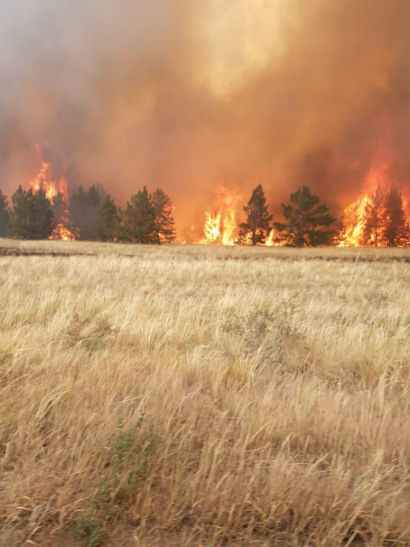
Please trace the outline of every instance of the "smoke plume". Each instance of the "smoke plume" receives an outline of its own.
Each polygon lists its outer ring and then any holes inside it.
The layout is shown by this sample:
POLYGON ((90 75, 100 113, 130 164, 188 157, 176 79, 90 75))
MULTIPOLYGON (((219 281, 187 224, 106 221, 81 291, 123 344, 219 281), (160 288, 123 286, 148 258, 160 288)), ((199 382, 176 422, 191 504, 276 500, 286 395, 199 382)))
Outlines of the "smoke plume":
POLYGON ((3 0, 0 10, 0 187, 9 194, 38 169, 35 144, 47 142, 53 155, 68 168, 71 184, 101 183, 122 203, 142 185, 162 186, 175 202, 180 235, 195 222, 222 183, 246 199, 251 188, 261 182, 272 205, 281 201, 298 185, 307 184, 330 200, 343 204, 360 190, 366 172, 377 157, 388 158, 389 174, 402 188, 410 186, 410 34, 408 30, 410 3, 406 0, 309 0, 241 0, 221 2, 214 0, 35 0, 3 0))

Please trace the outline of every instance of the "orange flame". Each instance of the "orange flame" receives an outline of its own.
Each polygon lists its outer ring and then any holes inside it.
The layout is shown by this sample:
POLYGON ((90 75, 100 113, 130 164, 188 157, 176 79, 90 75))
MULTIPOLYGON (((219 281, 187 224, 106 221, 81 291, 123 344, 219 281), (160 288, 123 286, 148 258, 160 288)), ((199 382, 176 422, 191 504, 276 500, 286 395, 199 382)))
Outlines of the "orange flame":
POLYGON ((61 177, 58 181, 53 179, 51 166, 49 162, 43 160, 38 173, 35 177, 28 182, 27 187, 29 189, 31 188, 34 193, 37 193, 42 187, 48 200, 53 203, 58 194, 62 195, 64 201, 68 201, 68 186, 65 177, 61 177))
POLYGON ((221 227, 221 212, 214 215, 209 211, 205 211, 205 224, 204 228, 205 240, 206 243, 211 243, 219 241, 220 237, 221 227))
MULTIPOLYGON (((384 163, 371 169, 367 177, 365 186, 366 190, 359 198, 344 210, 344 227, 339 236, 337 246, 342 247, 374 246, 385 247, 393 244, 386 234, 393 220, 388 204, 389 196, 395 187, 389 180, 387 176, 387 165, 384 163)), ((406 246, 410 244, 408 229, 408 221, 405 217, 407 199, 403 198, 401 204, 402 212, 404 220, 400 240, 394 244, 400 246, 406 246)))
POLYGON ((68 216, 68 186, 66 178, 63 176, 57 180, 53 177, 51 164, 43 159, 38 173, 33 179, 29 180, 26 186, 27 188, 32 190, 34 194, 38 193, 41 188, 44 192, 47 199, 48 199, 52 205, 59 194, 62 198, 63 210, 61 217, 61 222, 56 225, 49 237, 50 240, 76 240, 76 235, 67 226, 69 221, 68 216))
POLYGON ((50 235, 48 240, 55 240, 72 241, 76 239, 76 237, 73 232, 72 232, 62 223, 58 223, 60 224, 57 224, 53 231, 50 235))
MULTIPOLYGON (((205 238, 200 240, 199 243, 206 244, 219 244, 227 246, 233 246, 239 242, 238 226, 236 210, 239 197, 229 190, 223 187, 217 191, 219 204, 213 212, 209 209, 205 211, 204 233, 205 238)), ((264 244, 259 244, 270 247, 277 246, 284 246, 288 242, 274 229, 272 229, 264 244)), ((241 239, 245 245, 252 245, 252 240, 251 232, 241 239)))
POLYGON ((270 232, 268 237, 265 242, 265 246, 272 247, 279 247, 286 246, 289 242, 282 236, 279 233, 274 227, 270 232))
POLYGON ((204 231, 205 239, 200 240, 200 243, 211 244, 234 245, 237 238, 236 206, 237 198, 232 191, 222 187, 218 192, 220 203, 215 213, 209 210, 205 211, 205 216, 204 231))

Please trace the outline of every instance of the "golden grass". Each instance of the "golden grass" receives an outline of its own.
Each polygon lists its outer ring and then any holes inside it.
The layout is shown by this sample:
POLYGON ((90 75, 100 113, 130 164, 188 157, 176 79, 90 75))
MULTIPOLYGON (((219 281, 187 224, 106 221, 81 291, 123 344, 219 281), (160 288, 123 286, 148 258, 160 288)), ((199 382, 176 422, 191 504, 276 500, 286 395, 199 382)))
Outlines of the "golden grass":
POLYGON ((156 247, 57 242, 27 243, 1 242, 0 257, 1 324, 0 335, 0 545, 104 546, 269 546, 410 545, 410 467, 410 304, 408 251, 329 249, 306 250, 190 247, 186 246, 156 247))

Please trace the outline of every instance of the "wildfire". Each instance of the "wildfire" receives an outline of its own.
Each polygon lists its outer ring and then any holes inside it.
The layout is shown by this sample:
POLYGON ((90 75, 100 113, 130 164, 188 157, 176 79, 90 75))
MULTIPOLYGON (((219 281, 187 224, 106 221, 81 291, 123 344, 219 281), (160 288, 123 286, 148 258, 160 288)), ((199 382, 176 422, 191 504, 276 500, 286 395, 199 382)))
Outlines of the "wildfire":
POLYGON ((277 230, 274 228, 270 231, 268 238, 266 240, 265 245, 269 247, 280 247, 284 246, 288 244, 288 241, 282 237, 280 237, 280 235, 277 230))
POLYGON ((42 189, 50 203, 55 206, 58 198, 61 200, 61 210, 59 213, 59 220, 49 237, 50 240, 76 240, 76 235, 68 227, 69 222, 68 203, 68 185, 65 177, 55 178, 53 174, 52 166, 48 161, 42 160, 38 174, 27 183, 26 187, 31 190, 36 194, 42 189))
POLYGON ((220 204, 215 213, 209 210, 205 211, 205 218, 204 231, 205 239, 200 240, 200 243, 211 244, 234 245, 236 241, 237 237, 236 204, 238 198, 230 191, 225 188, 221 188, 218 192, 218 196, 220 200, 220 204))
POLYGON ((401 247, 410 245, 409 221, 406 217, 405 207, 406 203, 399 191, 389 180, 387 174, 387 166, 384 164, 369 171, 365 186, 366 190, 358 199, 347 207, 344 212, 344 227, 338 238, 338 246, 343 247, 373 246, 378 247, 397 246, 401 247))
POLYGON ((49 237, 49 240, 57 240, 72 241, 76 239, 76 237, 73 232, 70 231, 64 224, 60 223, 59 224, 58 223, 49 237))
POLYGON ((53 203, 56 197, 60 194, 64 201, 68 201, 68 184, 64 176, 57 180, 54 180, 50 163, 43 160, 38 173, 35 177, 28 182, 27 187, 29 189, 31 188, 34 193, 37 193, 42 187, 48 200, 53 203))
MULTIPOLYGON (((219 244, 227 246, 233 246, 239 242, 239 229, 236 211, 239 198, 231 191, 223 187, 217 191, 219 205, 212 211, 209 209, 205 211, 204 233, 205 238, 200 240, 199 243, 206 244, 219 244)), ((273 228, 270 232, 263 245, 271 247, 276 246, 284 246, 288 242, 280 238, 278 232, 273 228)), ((241 242, 246 245, 252 245, 252 235, 250 233, 241 238, 241 242)))
POLYGON ((214 215, 209 211, 205 211, 205 223, 204 230, 206 242, 216 242, 220 239, 221 225, 221 212, 214 215))

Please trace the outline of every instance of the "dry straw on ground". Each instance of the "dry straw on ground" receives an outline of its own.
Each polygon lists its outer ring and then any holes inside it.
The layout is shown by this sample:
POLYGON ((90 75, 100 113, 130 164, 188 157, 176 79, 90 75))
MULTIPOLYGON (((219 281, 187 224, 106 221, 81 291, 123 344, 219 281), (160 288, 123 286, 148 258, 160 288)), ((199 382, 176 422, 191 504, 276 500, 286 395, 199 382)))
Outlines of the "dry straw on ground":
POLYGON ((18 244, 6 241, 0 245, 0 390, 0 545, 104 546, 269 546, 410 545, 410 466, 410 307, 408 251, 230 249, 176 246, 159 248, 71 243, 18 244))

